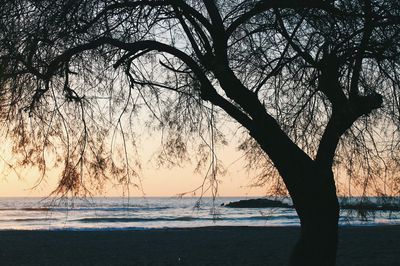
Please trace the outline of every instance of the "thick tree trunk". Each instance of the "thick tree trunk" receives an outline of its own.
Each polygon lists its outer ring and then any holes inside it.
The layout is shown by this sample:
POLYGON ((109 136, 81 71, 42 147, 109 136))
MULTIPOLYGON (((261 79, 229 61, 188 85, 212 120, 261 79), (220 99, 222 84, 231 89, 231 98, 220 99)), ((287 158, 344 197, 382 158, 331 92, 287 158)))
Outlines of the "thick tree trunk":
POLYGON ((315 182, 319 183, 317 186, 310 184, 297 194, 293 196, 293 201, 301 222, 301 235, 292 252, 289 265, 306 265, 331 266, 335 265, 338 237, 339 206, 335 186, 333 182, 333 177, 331 174, 330 177, 318 176, 314 177, 315 182), (332 181, 324 184, 315 180, 321 180, 328 180, 332 181))
POLYGON ((313 160, 306 154, 302 151, 288 138, 278 129, 274 128, 264 131, 262 129, 256 128, 251 134, 258 142, 262 148, 269 156, 282 177, 292 199, 301 222, 301 236, 292 253, 290 260, 290 265, 305 265, 310 266, 315 265, 322 266, 335 265, 336 254, 338 238, 338 229, 339 207, 334 179, 330 164, 320 163, 313 160), (271 137, 267 138, 263 137, 263 132, 268 132, 271 137))

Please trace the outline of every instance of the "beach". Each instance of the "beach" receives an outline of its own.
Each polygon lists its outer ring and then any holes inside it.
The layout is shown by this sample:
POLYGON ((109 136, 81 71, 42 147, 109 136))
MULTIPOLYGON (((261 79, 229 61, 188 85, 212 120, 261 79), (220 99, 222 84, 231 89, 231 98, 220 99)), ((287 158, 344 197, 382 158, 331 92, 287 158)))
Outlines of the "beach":
MULTIPOLYGON (((299 234, 299 227, 204 227, 202 228, 173 229, 94 231, 28 231, 8 230, 0 231, 0 265, 286 265, 291 250, 299 234)), ((340 227, 340 237, 337 260, 337 265, 400 265, 400 226, 366 226, 352 227, 340 227)))

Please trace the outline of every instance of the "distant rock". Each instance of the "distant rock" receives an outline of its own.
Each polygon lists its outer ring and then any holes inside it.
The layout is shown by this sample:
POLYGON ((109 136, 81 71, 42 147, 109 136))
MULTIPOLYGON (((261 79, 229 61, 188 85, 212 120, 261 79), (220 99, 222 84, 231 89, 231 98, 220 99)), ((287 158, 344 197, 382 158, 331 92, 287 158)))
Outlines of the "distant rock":
MULTIPOLYGON (((225 203, 221 204, 221 206, 233 208, 293 208, 293 206, 278 200, 272 200, 264 198, 260 198, 258 199, 253 199, 241 200, 233 202, 225 203)), ((400 211, 400 204, 391 202, 389 203, 375 203, 368 201, 364 202, 358 202, 352 203, 344 202, 340 203, 340 208, 343 210, 352 210, 369 212, 372 211, 400 211)))
POLYGON ((241 200, 234 202, 230 202, 226 204, 223 203, 221 206, 233 208, 292 208, 294 207, 290 205, 277 200, 271 200, 263 198, 259 198, 261 199, 255 199, 241 200))

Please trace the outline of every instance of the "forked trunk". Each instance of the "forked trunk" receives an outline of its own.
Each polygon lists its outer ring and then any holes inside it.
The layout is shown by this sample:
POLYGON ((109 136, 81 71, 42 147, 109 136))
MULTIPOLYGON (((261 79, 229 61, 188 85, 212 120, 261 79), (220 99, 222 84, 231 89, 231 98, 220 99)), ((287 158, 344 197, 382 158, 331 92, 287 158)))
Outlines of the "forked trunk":
POLYGON ((261 147, 268 155, 281 175, 290 195, 301 222, 301 236, 292 253, 290 260, 290 265, 321 266, 335 265, 338 236, 338 228, 339 208, 334 177, 332 171, 330 162, 326 160, 317 161, 312 159, 288 138, 280 128, 273 126, 264 128, 256 126, 250 134, 257 140, 261 147), (269 137, 263 137, 268 133, 269 137))

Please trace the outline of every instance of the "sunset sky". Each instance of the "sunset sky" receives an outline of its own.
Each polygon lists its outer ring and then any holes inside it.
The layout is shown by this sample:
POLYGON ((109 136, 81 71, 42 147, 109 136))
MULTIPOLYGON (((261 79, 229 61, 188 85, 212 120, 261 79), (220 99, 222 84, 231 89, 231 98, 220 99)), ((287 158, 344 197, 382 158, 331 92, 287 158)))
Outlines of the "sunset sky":
MULTIPOLYGON (((146 196, 175 196, 178 194, 191 191, 201 185, 204 175, 194 172, 195 167, 194 163, 188 163, 182 167, 175 167, 170 169, 157 167, 156 163, 148 158, 142 158, 142 183, 144 192, 146 196)), ((236 151, 235 147, 232 145, 221 149, 219 158, 227 169, 226 175, 220 177, 219 192, 219 196, 260 196, 265 195, 265 189, 260 187, 257 188, 251 187, 253 175, 244 169, 245 161, 240 152, 236 151)), ((56 188, 57 182, 57 178, 56 173, 52 174, 36 188, 32 189, 37 181, 37 173, 31 169, 20 170, 20 178, 15 174, 13 170, 8 169, 3 160, 0 163, 0 170, 2 174, 0 180, 0 197, 24 196, 47 196, 56 188)), ((104 194, 95 194, 99 196, 123 196, 123 192, 122 187, 118 185, 114 186, 111 184, 105 188, 104 194)), ((130 192, 130 196, 143 196, 142 192, 134 188, 130 192)), ((2 155, 9 154, 10 147, 3 146, 2 155)), ((143 149, 147 146, 144 142, 143 149)), ((200 196, 198 191, 195 196, 200 196)), ((194 196, 189 193, 188 196, 194 196)), ((148 152, 147 156, 151 157, 148 152)), ((143 150, 143 154, 147 155, 143 150)))

